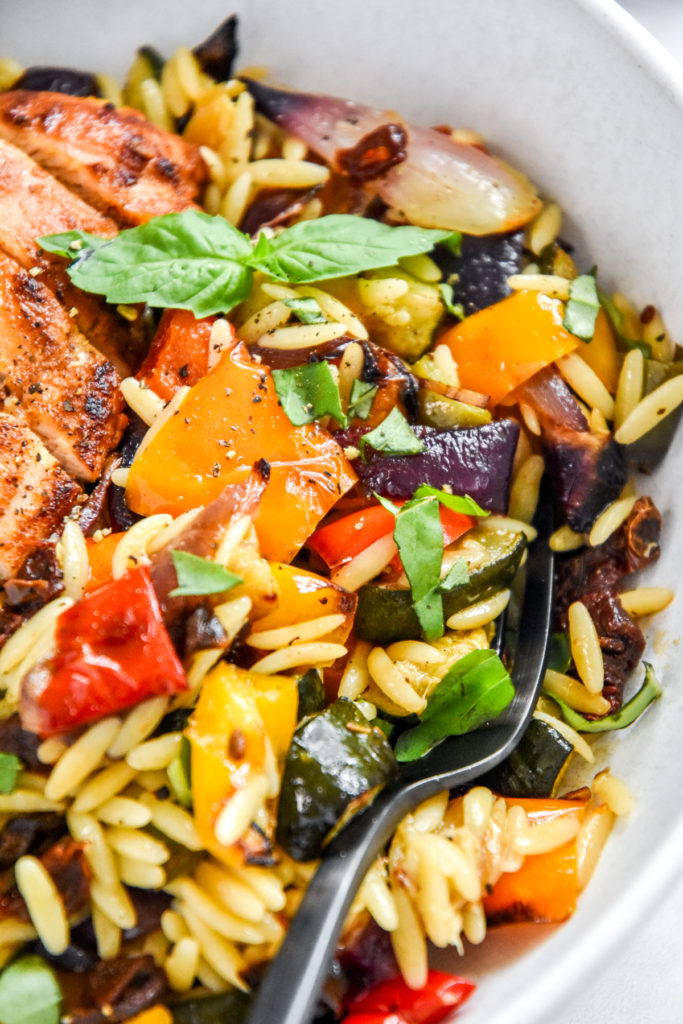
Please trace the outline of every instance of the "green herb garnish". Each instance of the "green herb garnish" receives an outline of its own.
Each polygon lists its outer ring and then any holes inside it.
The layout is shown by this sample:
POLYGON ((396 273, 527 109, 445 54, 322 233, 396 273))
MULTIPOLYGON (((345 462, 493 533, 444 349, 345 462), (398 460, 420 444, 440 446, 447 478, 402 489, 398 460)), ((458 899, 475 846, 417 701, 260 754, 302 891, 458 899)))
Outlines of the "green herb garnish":
POLYGON ((1 972, 0 979, 0 1021, 4 1024, 59 1024, 62 999, 62 993, 55 974, 40 956, 28 955, 14 961, 1 972))
POLYGON ((443 634, 443 608, 441 596, 438 590, 444 549, 443 530, 440 519, 438 503, 433 497, 408 501, 397 513, 393 537, 398 549, 402 564, 411 587, 414 608, 426 640, 436 639, 443 634))
POLYGON ((569 292, 569 299, 566 305, 563 321, 563 327, 574 335, 587 342, 592 339, 595 328, 595 323, 600 306, 594 274, 585 274, 577 277, 570 283, 569 292))
POLYGON ((365 459, 365 450, 368 444, 377 452, 387 455, 406 455, 419 454, 425 450, 425 443, 416 436, 405 418, 395 406, 389 414, 378 426, 361 437, 359 443, 361 454, 365 459))
POLYGON ((463 304, 454 302, 454 291, 452 285, 443 282, 438 285, 438 290, 447 312, 456 318, 461 321, 465 318, 465 314, 463 304))
POLYGON ((192 809, 191 768, 191 744, 186 736, 182 735, 178 752, 167 768, 167 773, 172 790, 178 801, 185 808, 192 809))
POLYGON ((466 560, 461 557, 456 559, 454 563, 440 582, 440 590, 443 592, 448 592, 459 586, 468 584, 470 578, 468 566, 466 560))
POLYGON ((323 361, 285 369, 271 371, 276 393, 284 411, 292 424, 298 426, 309 423, 322 416, 331 415, 341 426, 345 426, 347 421, 341 405, 338 382, 329 364, 323 361))
POLYGON ((355 418, 366 419, 369 417, 373 402, 378 390, 378 385, 366 382, 357 378, 353 382, 351 390, 347 415, 349 421, 355 418))
POLYGON ((105 295, 109 302, 126 304, 144 302, 154 307, 190 309, 198 318, 229 311, 250 294, 254 271, 260 271, 277 280, 296 283, 319 281, 395 265, 400 258, 430 251, 437 242, 449 243, 453 233, 410 226, 392 227, 370 219, 349 215, 337 214, 297 223, 269 239, 262 233, 254 247, 249 237, 222 218, 194 210, 160 216, 142 225, 121 231, 114 239, 102 239, 77 231, 42 237, 37 242, 46 251, 74 260, 68 271, 73 282, 84 291, 105 295))
POLYGON ((18 774, 22 767, 22 763, 16 755, 4 752, 0 752, 0 793, 4 794, 13 792, 15 787, 18 774))
POLYGON ((571 727, 580 732, 595 733, 618 730, 630 725, 643 713, 650 704, 661 696, 662 689, 654 673, 651 663, 643 662, 645 670, 644 682, 636 694, 616 712, 594 720, 587 719, 571 708, 554 694, 548 694, 561 708, 564 719, 571 727))
POLYGON ((446 237, 439 240, 439 244, 443 245, 452 252, 456 256, 460 255, 462 240, 462 233, 458 231, 450 232, 446 237))
POLYGON ((489 511, 484 510, 475 500, 468 496, 455 495, 423 483, 414 493, 414 498, 434 497, 444 506, 455 512, 476 517, 485 517, 490 515, 489 511))
POLYGON ((492 650, 475 650, 458 660, 440 681, 432 692, 421 716, 420 724, 400 735, 394 749, 398 762, 411 762, 421 757, 439 742, 449 736, 460 735, 474 730, 499 716, 514 698, 514 688, 510 677, 498 656, 492 650))
POLYGON ((315 298, 311 297, 297 297, 289 300, 284 300, 284 305, 290 309, 301 323, 310 324, 325 322, 326 318, 324 312, 315 298))
POLYGON ((171 555, 177 576, 178 586, 170 592, 169 597, 200 596, 221 593, 233 588, 243 582, 242 578, 234 574, 223 567, 206 559, 184 551, 172 550, 171 555))

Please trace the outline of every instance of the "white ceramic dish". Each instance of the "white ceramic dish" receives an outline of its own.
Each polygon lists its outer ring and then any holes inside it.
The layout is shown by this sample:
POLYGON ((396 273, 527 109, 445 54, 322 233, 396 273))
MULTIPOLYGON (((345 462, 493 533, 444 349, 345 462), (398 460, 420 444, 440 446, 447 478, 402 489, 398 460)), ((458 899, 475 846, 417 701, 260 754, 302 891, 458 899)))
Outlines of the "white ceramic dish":
MULTIPOLYGON (((673 60, 610 0, 363 0, 235 0, 205 0, 198 6, 179 0, 119 0, 115 3, 69 0, 23 0, 19 3, 0 2, 0 49, 28 63, 59 63, 123 73, 137 44, 148 42, 169 53, 178 42, 197 43, 233 8, 241 15, 242 61, 269 64, 275 78, 301 88, 328 92, 399 110, 416 121, 468 125, 485 133, 496 149, 528 172, 545 193, 557 197, 568 214, 563 234, 577 244, 587 263, 598 263, 604 283, 617 285, 638 303, 653 302, 663 310, 674 337, 683 338, 683 292, 678 278, 683 261, 683 191, 680 186, 683 157, 683 80, 673 60)), ((637 924, 683 864, 683 825, 679 793, 683 754, 678 734, 683 726, 683 692, 675 638, 681 634, 679 600, 656 622, 651 656, 665 685, 665 696, 632 731, 595 742, 597 759, 627 780, 638 805, 632 820, 617 826, 597 872, 573 919, 559 929, 503 930, 456 967, 482 981, 477 992, 456 1019, 464 1024, 529 1024, 550 1019, 555 1007, 571 999, 571 992, 637 924)), ((647 580, 674 586, 682 568, 676 541, 682 529, 683 444, 679 443, 655 478, 647 483, 664 515, 664 559, 647 580)))

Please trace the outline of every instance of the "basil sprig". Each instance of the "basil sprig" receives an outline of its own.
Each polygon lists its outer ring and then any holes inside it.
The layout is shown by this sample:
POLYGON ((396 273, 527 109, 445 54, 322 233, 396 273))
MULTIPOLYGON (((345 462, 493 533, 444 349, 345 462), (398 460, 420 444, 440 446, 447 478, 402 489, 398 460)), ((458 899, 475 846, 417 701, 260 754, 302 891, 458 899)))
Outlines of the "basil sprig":
POLYGON ((418 725, 401 734, 396 743, 395 752, 398 762, 411 762, 423 756, 436 744, 447 737, 472 731, 499 716, 514 698, 514 687, 507 671, 494 650, 474 650, 458 660, 440 681, 430 695, 418 725))
POLYGON ((282 408, 293 425, 298 426, 312 422, 320 417, 330 415, 342 426, 346 426, 347 418, 342 409, 337 379, 327 361, 271 371, 275 389, 282 408))
POLYGON ((451 232, 408 226, 393 227, 373 220, 352 215, 336 214, 294 224, 270 239, 261 232, 256 243, 222 217, 195 211, 162 215, 134 228, 123 230, 114 239, 103 239, 77 231, 42 237, 37 242, 46 251, 75 261, 67 269, 73 283, 85 291, 104 295, 109 302, 127 304, 142 302, 158 308, 190 309, 198 318, 229 311, 249 296, 254 271, 261 271, 275 280, 294 283, 320 281, 395 265, 401 258, 421 254, 452 237, 451 232))
POLYGON ((173 550, 171 554, 177 577, 178 586, 171 591, 169 597, 201 596, 222 593, 234 587, 243 582, 242 578, 213 562, 185 551, 173 550))
POLYGON ((586 342, 590 341, 594 334, 596 318, 600 309, 600 303, 594 274, 584 274, 571 281, 569 288, 569 299, 566 304, 563 325, 565 329, 586 342))

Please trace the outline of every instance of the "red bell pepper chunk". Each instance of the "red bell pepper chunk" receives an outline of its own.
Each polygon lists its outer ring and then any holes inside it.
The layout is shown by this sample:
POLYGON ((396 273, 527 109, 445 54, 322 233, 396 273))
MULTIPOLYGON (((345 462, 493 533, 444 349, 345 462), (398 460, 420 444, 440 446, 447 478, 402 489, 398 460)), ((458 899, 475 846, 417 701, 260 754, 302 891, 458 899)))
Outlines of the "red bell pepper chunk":
POLYGON ((454 1009, 462 1004, 473 992, 475 985, 466 979, 435 970, 429 970, 426 984, 421 990, 410 989, 402 978, 389 979, 360 996, 351 1003, 349 1017, 345 1018, 344 1024, 375 1024, 371 1016, 376 1014, 376 1024, 394 1024, 392 1016, 397 1014, 399 1022, 407 1024, 438 1024, 454 1009))
MULTIPOLYGON (((316 530, 306 543, 326 562, 331 571, 349 561, 379 539, 394 532, 395 519, 392 513, 379 504, 374 504, 354 512, 316 530)), ((444 546, 449 545, 473 526, 473 518, 440 505, 439 511, 444 535, 444 546)), ((395 504, 402 505, 402 501, 395 504)))
POLYGON ((56 632, 56 652, 52 660, 49 681, 36 698, 40 717, 40 731, 43 736, 58 733, 124 710, 149 697, 175 693, 187 689, 186 677, 163 623, 160 607, 146 569, 138 568, 86 595, 58 617, 56 632))

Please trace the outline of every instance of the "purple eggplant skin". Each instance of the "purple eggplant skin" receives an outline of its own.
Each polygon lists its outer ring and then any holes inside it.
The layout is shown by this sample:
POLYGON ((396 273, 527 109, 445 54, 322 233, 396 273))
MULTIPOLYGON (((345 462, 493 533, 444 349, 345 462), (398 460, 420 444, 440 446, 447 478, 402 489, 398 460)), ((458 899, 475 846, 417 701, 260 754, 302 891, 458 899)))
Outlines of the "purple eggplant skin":
POLYGON ((509 276, 520 273, 523 265, 523 230, 508 233, 478 236, 463 234, 459 255, 444 246, 437 246, 431 255, 443 273, 444 280, 453 286, 453 302, 462 304, 465 315, 470 315, 503 299, 512 293, 506 281, 509 276))
POLYGON ((501 420, 473 428, 442 430, 426 426, 414 426, 413 432, 425 444, 425 450, 419 454, 404 456, 383 455, 366 448, 366 462, 361 458, 354 460, 354 468, 367 492, 375 492, 390 498, 409 499, 422 483, 441 489, 448 488, 456 495, 469 495, 487 511, 501 513, 507 511, 514 455, 519 436, 519 424, 511 420, 501 420))
POLYGON ((235 60, 239 51, 237 38, 238 20, 237 15, 233 14, 228 17, 201 43, 194 47, 193 52, 204 72, 219 82, 225 82, 231 78, 235 60))
POLYGON ((44 91, 56 92, 78 97, 101 96, 95 76, 91 73, 63 67, 34 66, 26 69, 17 81, 13 83, 11 90, 44 91))
POLYGON ((587 533, 600 513, 618 497, 626 482, 627 476, 627 462, 624 447, 618 444, 609 436, 602 438, 587 432, 567 431, 565 436, 543 437, 546 459, 546 466, 556 494, 570 527, 577 533, 587 533))

